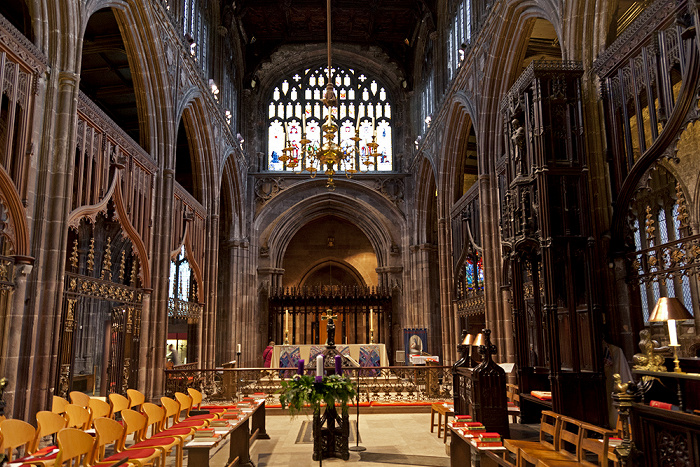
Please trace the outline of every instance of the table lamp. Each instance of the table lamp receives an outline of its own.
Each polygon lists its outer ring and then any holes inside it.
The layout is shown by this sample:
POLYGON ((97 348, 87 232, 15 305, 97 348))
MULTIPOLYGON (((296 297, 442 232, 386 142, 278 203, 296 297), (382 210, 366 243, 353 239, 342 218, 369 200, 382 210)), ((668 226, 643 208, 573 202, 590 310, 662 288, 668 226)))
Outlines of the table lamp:
POLYGON ((649 319, 652 322, 668 322, 670 346, 673 348, 674 358, 674 372, 682 373, 677 354, 677 348, 680 346, 678 342, 676 326, 676 321, 681 320, 693 319, 693 317, 680 300, 674 297, 661 297, 656 304, 649 319))
POLYGON ((467 334, 466 331, 463 331, 461 343, 457 345, 458 351, 460 352, 461 356, 460 360, 454 365, 458 366, 462 366, 466 363, 467 367, 471 367, 470 355, 471 345, 473 338, 472 334, 467 334))
MULTIPOLYGON (((477 349, 477 353, 479 353, 479 350, 480 346, 485 345, 485 338, 483 334, 484 333, 478 333, 474 338, 471 343, 471 347, 476 347, 477 349)), ((475 363, 476 363, 473 357, 473 353, 470 349, 470 354, 471 360, 475 363)), ((481 359, 478 360, 481 361, 481 359)))

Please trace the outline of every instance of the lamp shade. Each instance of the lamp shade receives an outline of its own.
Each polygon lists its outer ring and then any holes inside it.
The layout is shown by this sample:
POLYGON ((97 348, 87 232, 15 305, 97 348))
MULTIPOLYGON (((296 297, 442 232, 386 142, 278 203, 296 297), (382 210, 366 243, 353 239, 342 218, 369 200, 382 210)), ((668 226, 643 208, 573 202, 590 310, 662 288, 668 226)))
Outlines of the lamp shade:
POLYGON ((472 343, 474 336, 470 335, 472 334, 467 334, 464 338, 462 345, 472 345, 472 343))
POLYGON ((652 322, 665 322, 671 320, 681 320, 694 319, 692 315, 686 308, 679 299, 672 297, 661 297, 656 304, 649 319, 652 322))
POLYGON ((485 339, 482 333, 479 333, 472 342, 471 345, 474 346, 480 346, 485 344, 485 339))

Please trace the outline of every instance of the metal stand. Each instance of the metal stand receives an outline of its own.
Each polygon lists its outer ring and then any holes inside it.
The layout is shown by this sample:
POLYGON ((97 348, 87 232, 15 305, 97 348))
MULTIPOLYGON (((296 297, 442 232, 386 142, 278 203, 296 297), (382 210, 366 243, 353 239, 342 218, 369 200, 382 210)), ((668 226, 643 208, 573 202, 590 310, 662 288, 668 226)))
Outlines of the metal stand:
POLYGON ((365 451, 366 447, 359 445, 359 408, 360 386, 360 370, 358 367, 357 372, 357 388, 356 409, 356 413, 357 417, 356 424, 356 446, 351 446, 347 449, 350 451, 357 452, 365 451))

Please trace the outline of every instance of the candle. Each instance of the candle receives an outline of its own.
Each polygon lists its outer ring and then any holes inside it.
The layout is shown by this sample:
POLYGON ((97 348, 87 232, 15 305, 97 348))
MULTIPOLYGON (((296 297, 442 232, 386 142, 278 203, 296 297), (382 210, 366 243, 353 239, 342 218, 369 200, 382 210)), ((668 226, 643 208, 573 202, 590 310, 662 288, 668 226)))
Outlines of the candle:
POLYGON ((678 346, 677 333, 676 324, 675 320, 668 320, 669 336, 670 342, 669 346, 678 346))
POLYGON ((356 123, 356 130, 359 130, 361 117, 362 117, 362 106, 358 107, 358 111, 356 123))
POLYGON ((303 375, 304 373, 304 360, 302 359, 301 358, 298 362, 297 374, 299 375, 303 375))
POLYGON ((316 376, 317 380, 323 377, 324 371, 323 367, 324 363, 324 359, 323 355, 318 355, 316 358, 316 370, 317 374, 316 376))
POLYGON ((239 344, 241 343, 237 344, 237 353, 241 353, 241 344, 239 344))
POLYGON ((342 358, 340 355, 336 355, 335 358, 335 374, 338 375, 342 375, 342 358))
POLYGON ((306 118, 306 112, 304 111, 302 115, 302 134, 305 134, 306 118))
POLYGON ((288 324, 288 320, 289 316, 288 311, 289 310, 285 309, 285 332, 288 333, 288 328, 289 328, 288 324))
POLYGON ((370 331, 373 331, 373 309, 370 308, 370 331))

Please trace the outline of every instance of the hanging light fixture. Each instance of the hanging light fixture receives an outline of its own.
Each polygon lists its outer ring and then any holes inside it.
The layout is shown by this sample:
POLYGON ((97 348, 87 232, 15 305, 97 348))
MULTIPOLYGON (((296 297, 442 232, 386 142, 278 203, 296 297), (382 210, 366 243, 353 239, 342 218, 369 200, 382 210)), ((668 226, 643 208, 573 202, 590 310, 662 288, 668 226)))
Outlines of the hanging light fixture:
POLYGON ((300 170, 310 172, 311 179, 315 177, 318 171, 322 170, 328 177, 327 188, 335 189, 333 178, 337 172, 344 171, 347 178, 351 178, 364 165, 367 171, 373 164, 376 168, 377 158, 381 156, 377 151, 379 145, 376 140, 377 136, 374 116, 372 126, 373 132, 372 141, 366 144, 368 149, 360 161, 359 115, 357 115, 357 123, 354 136, 350 138, 352 144, 346 144, 342 146, 338 144, 338 132, 339 128, 333 116, 338 104, 333 85, 331 43, 331 0, 327 0, 327 54, 328 62, 326 91, 322 100, 327 113, 322 128, 322 140, 317 144, 306 138, 306 109, 303 109, 302 120, 302 132, 299 149, 290 144, 287 131, 285 126, 285 146, 279 160, 294 170, 301 165, 300 170), (298 150, 299 157, 296 156, 298 150))

